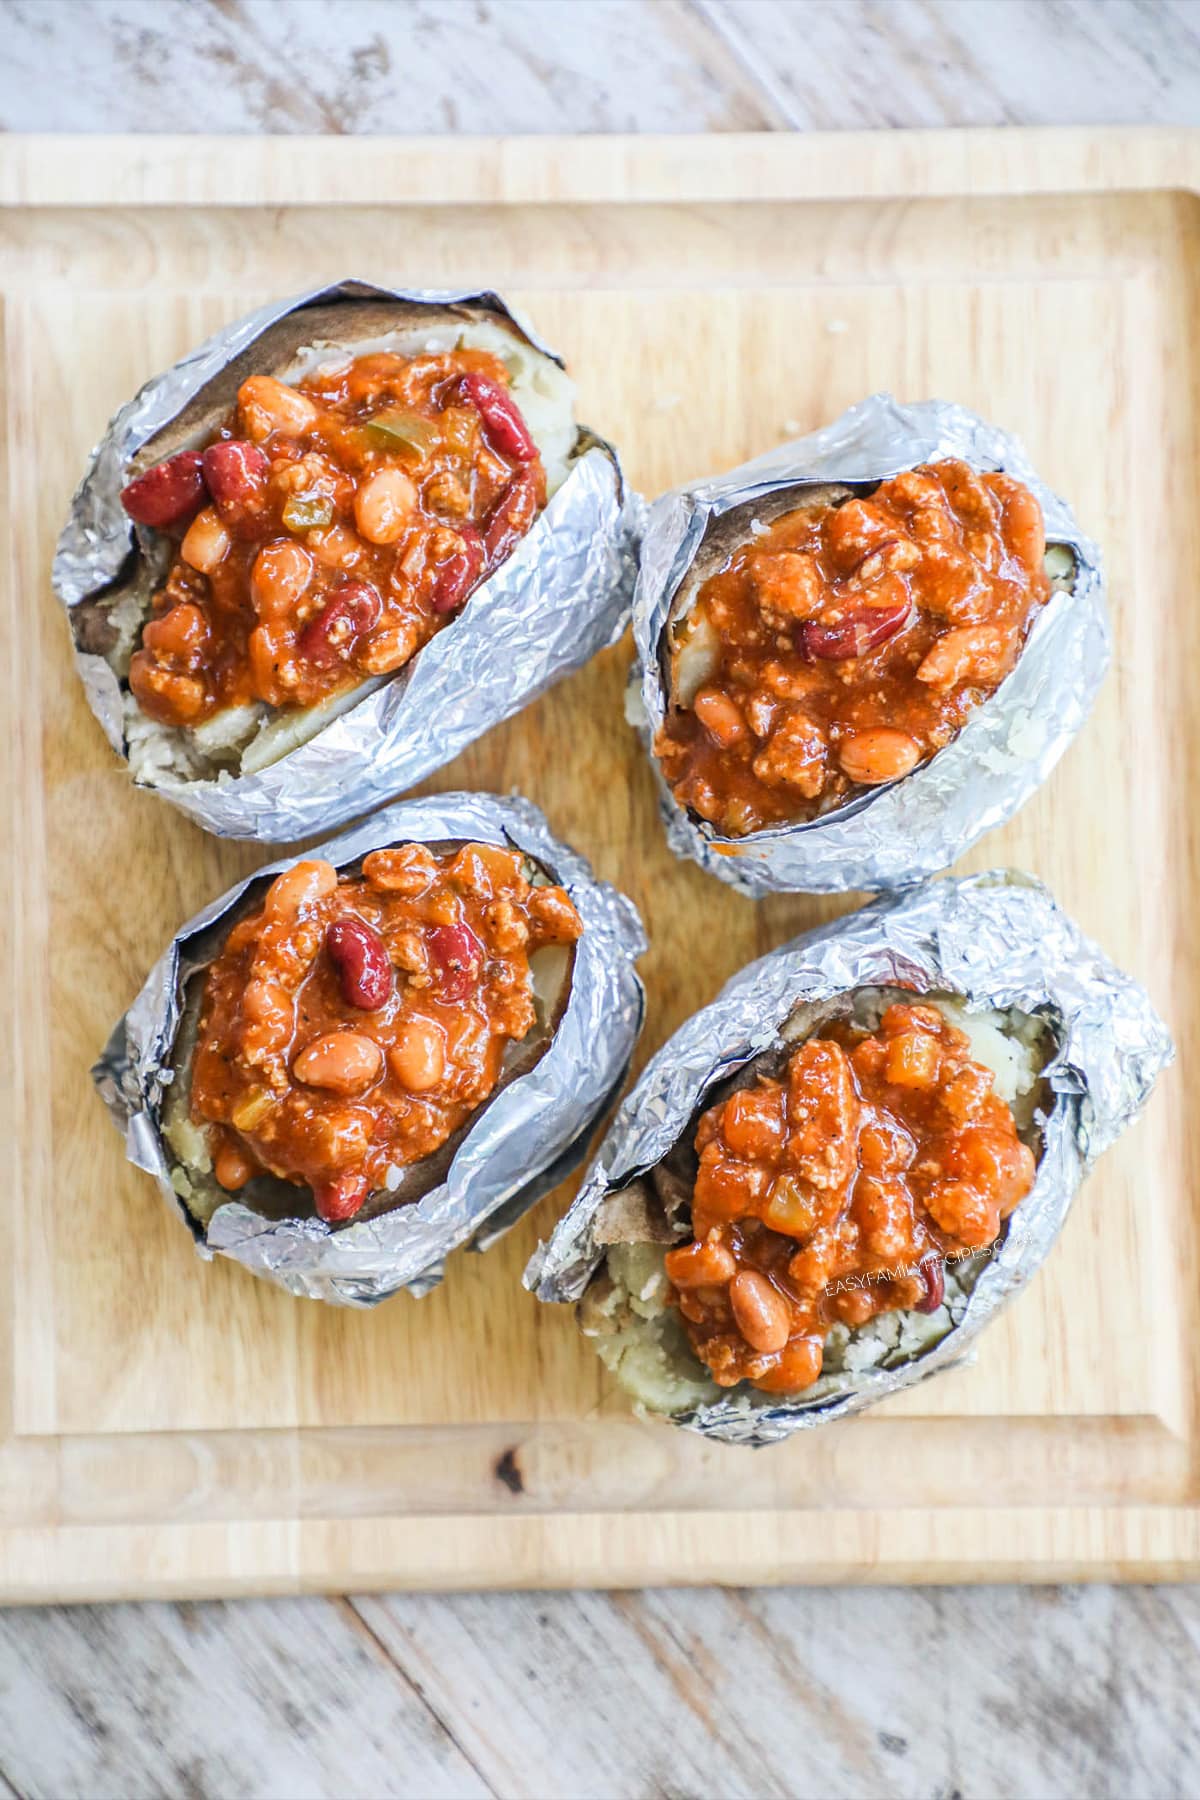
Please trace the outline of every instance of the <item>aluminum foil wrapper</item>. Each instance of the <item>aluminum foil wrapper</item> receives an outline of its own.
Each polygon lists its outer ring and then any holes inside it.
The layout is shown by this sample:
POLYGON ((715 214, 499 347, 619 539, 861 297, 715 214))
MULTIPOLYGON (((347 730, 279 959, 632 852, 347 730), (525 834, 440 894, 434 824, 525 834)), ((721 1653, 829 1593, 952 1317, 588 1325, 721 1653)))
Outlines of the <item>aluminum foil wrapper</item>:
MULTIPOLYGON (((508 560, 472 594, 466 608, 401 670, 276 763, 253 774, 154 783, 153 789, 217 835, 280 844, 335 827, 410 788, 620 636, 627 622, 635 571, 639 511, 624 485, 614 448, 580 426, 577 455, 566 479, 508 560)), ((130 554, 136 536, 119 498, 131 457, 279 319, 308 307, 341 299, 387 299, 441 306, 463 303, 482 307, 511 323, 536 350, 562 361, 498 295, 489 291, 401 289, 348 280, 267 305, 241 318, 150 382, 113 418, 76 493, 53 563, 53 588, 71 618, 77 666, 93 709, 115 751, 126 757, 121 684, 106 660, 81 644, 75 608, 114 582, 130 554)))
POLYGON ((1053 1100, 1040 1122, 1044 1142, 1033 1189, 1012 1214, 994 1252, 973 1259, 962 1293, 929 1322, 941 1328, 917 1354, 899 1349, 874 1368, 836 1377, 819 1399, 780 1401, 750 1389, 673 1416, 671 1422, 723 1441, 760 1446, 864 1409, 958 1361, 993 1315, 1026 1284, 1048 1253, 1086 1170, 1135 1117, 1173 1053, 1172 1041, 1142 988, 1113 965, 1072 923, 1041 884, 1015 872, 997 871, 969 878, 943 880, 874 902, 755 961, 731 980, 712 1003, 689 1019, 654 1057, 617 1114, 572 1206, 526 1270, 525 1282, 542 1300, 566 1302, 580 1298, 606 1251, 594 1241, 595 1214, 606 1197, 656 1166, 683 1134, 710 1089, 780 1041, 780 1028, 801 1003, 826 1001, 861 986, 894 986, 961 996, 970 1008, 1017 1009, 1046 1023, 1056 1047, 1042 1074, 1053 1100))
POLYGON ((1069 506, 1039 479, 1017 440, 958 405, 937 401, 905 405, 884 392, 868 398, 822 430, 791 442, 712 480, 668 493, 651 506, 632 612, 637 658, 631 675, 630 713, 655 761, 661 807, 671 848, 752 896, 774 891, 832 892, 897 888, 948 867, 978 838, 1013 815, 1049 773, 1083 723, 1104 677, 1110 651, 1100 548, 1082 533, 1069 506), (830 483, 875 483, 926 461, 957 456, 979 471, 1007 470, 1036 493, 1045 514, 1047 543, 1069 546, 1077 566, 1072 591, 1060 591, 1040 610, 1016 668, 989 701, 978 707, 954 741, 906 778, 858 795, 819 819, 729 839, 676 804, 650 748, 667 710, 667 697, 659 654, 672 600, 712 522, 737 506, 788 488, 830 483))
POLYGON ((174 1156, 161 1135, 161 1116, 185 984, 222 946, 239 901, 296 860, 289 855, 235 886, 184 925, 155 966, 91 1073, 125 1141, 128 1160, 155 1177, 164 1196, 191 1228, 201 1256, 224 1255, 295 1294, 356 1307, 370 1307, 402 1288, 420 1296, 439 1283, 445 1256, 463 1246, 484 1249, 581 1161, 593 1126, 624 1080, 644 1014, 644 993, 633 962, 647 944, 633 903, 594 876, 586 860, 554 838, 539 810, 523 799, 479 793, 453 793, 394 804, 367 822, 312 850, 342 868, 388 844, 460 839, 515 847, 545 867, 566 888, 586 925, 576 950, 569 1002, 548 1048, 534 1068, 498 1092, 463 1138, 442 1184, 409 1206, 334 1230, 314 1216, 275 1222, 232 1200, 218 1207, 205 1232, 186 1209, 170 1181, 174 1156))

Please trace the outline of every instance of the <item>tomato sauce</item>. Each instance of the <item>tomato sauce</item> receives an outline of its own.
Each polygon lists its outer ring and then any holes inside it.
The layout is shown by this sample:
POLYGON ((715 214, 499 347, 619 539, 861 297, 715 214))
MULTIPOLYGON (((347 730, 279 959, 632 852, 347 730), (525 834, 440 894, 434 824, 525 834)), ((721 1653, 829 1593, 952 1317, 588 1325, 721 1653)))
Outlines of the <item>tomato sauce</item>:
POLYGON ((207 1127, 217 1181, 234 1191, 262 1170, 312 1189, 318 1214, 332 1222, 353 1216, 370 1192, 396 1186, 402 1168, 427 1156, 460 1127, 497 1086, 507 1044, 525 1038, 536 1023, 529 959, 540 947, 574 944, 584 927, 562 887, 530 885, 516 851, 471 844, 442 854, 416 844, 374 851, 363 859, 361 877, 341 876, 321 859, 300 862, 274 879, 259 909, 235 925, 206 975, 191 1087, 191 1117, 207 1127))
POLYGON ((132 518, 180 537, 179 549, 132 660, 129 686, 144 713, 170 727, 196 726, 224 708, 261 701, 274 708, 309 707, 365 680, 399 669, 464 606, 472 590, 504 561, 546 502, 545 474, 539 453, 511 396, 503 361, 488 352, 467 348, 412 357, 382 352, 341 361, 292 387, 262 374, 243 381, 234 413, 206 450, 182 452, 131 481, 121 497, 132 518))
POLYGON ((879 1314, 901 1309, 935 1310, 943 1295, 945 1259, 986 1248, 1033 1184, 1036 1160, 1017 1134, 1011 1110, 994 1092, 992 1073, 968 1056, 969 1040, 931 1005, 894 1004, 873 1034, 836 1021, 795 1050, 781 1079, 761 1078, 703 1114, 694 1139, 700 1162, 692 1202, 692 1241, 666 1253, 666 1270, 692 1346, 722 1387, 744 1380, 767 1392, 794 1393, 811 1385, 821 1373, 824 1341, 832 1325, 860 1326, 879 1314))
POLYGON ((678 801, 731 837, 820 815, 857 791, 902 777, 953 740, 973 709, 989 697, 1015 666, 1034 615, 1049 596, 1043 520, 1037 497, 1008 474, 977 474, 961 461, 947 460, 900 474, 880 484, 868 497, 788 513, 735 549, 722 568, 703 583, 685 631, 702 630, 717 646, 710 671, 688 705, 673 703, 655 744, 663 772, 678 801))

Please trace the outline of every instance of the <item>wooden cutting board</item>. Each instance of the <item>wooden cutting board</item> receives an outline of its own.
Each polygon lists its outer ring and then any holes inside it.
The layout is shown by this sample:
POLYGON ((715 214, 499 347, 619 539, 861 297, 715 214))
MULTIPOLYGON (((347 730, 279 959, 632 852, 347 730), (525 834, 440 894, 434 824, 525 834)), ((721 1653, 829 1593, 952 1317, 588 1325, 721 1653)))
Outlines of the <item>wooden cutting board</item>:
MULTIPOLYGON (((1200 1001, 1192 927, 1198 870, 1192 782, 1199 771, 1200 481, 1200 133, 1070 131, 634 140, 0 139, 4 509, 0 514, 8 706, 5 1100, 16 1176, 7 1186, 0 1376, 0 1596, 36 1600, 378 1587, 1177 1576, 1199 1572, 1197 1138, 1184 1109, 1200 1001), (644 493, 730 464, 825 421, 873 389, 956 398, 1015 431, 1107 550, 1117 655, 1096 714, 1039 797, 969 860, 1033 869, 1116 959, 1147 983, 1182 1052, 1141 1122, 1090 1179, 1046 1268, 984 1339, 977 1361, 857 1419, 756 1454, 631 1420, 566 1311, 538 1307, 518 1278, 568 1193, 555 1195, 488 1257, 457 1255, 439 1292, 357 1315, 290 1299, 226 1263, 203 1265, 148 1179, 129 1168, 86 1074, 104 1037, 177 924, 267 854, 215 841, 126 780, 85 704, 49 580, 52 547, 89 447, 136 385, 230 318, 272 296, 351 273, 408 283, 496 285, 526 308, 578 377, 580 416, 614 439, 644 493)), ((641 752, 621 718, 628 644, 603 656, 444 771, 431 786, 519 787, 641 907, 651 939, 644 1057, 746 960, 852 903, 794 897, 751 903, 666 854, 641 752)))

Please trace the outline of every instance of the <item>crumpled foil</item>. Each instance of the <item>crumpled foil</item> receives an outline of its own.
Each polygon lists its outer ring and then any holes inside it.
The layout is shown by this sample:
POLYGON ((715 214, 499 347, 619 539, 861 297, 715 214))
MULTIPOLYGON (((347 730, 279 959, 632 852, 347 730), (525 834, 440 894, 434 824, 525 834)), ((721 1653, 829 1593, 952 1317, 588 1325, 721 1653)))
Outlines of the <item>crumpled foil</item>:
POLYGON ((851 408, 826 428, 784 445, 717 478, 666 494, 651 506, 632 609, 637 658, 631 675, 630 710, 653 760, 670 848, 750 895, 779 891, 833 892, 898 888, 946 868, 983 834, 1010 818, 1044 780, 1085 720, 1104 676, 1110 651, 1100 550, 1081 531, 1069 506, 1039 479, 1018 441, 960 406, 938 401, 904 405, 882 392, 851 408), (738 506, 794 486, 875 483, 921 463, 951 455, 980 471, 1005 470, 1027 484, 1043 506, 1048 544, 1068 545, 1077 561, 1073 590, 1056 592, 1038 614, 1015 670, 988 701, 976 709, 956 739, 906 778, 858 795, 817 820, 764 830, 743 838, 725 837, 678 805, 653 757, 652 742, 667 713, 667 697, 659 653, 672 601, 712 521, 738 506))
POLYGON ((310 851, 343 868, 377 848, 401 842, 473 841, 515 847, 544 866, 569 893, 585 924, 576 951, 569 1001, 551 1043, 535 1067, 500 1091, 464 1137, 441 1185, 412 1205, 334 1230, 316 1217, 273 1221, 233 1200, 217 1208, 206 1231, 189 1214, 170 1182, 171 1153, 159 1127, 185 985, 193 972, 208 965, 225 940, 234 908, 249 888, 260 891, 296 858, 288 855, 235 886, 187 922, 158 961, 91 1073, 125 1141, 128 1160, 153 1175, 167 1200, 189 1225, 205 1260, 218 1252, 297 1295, 369 1308, 402 1288, 421 1296, 440 1282, 444 1257, 459 1247, 486 1248, 582 1160, 592 1128, 625 1077, 644 1014, 644 993, 633 962, 647 946, 635 905, 608 884, 596 880, 586 859, 556 840, 539 810, 525 799, 480 793, 452 793, 395 804, 367 822, 310 851))
MULTIPOLYGON (((578 454, 566 479, 507 561, 475 591, 457 619, 422 647, 411 663, 278 762, 256 773, 202 780, 159 780, 152 788, 217 835, 276 843, 331 829, 410 788, 620 636, 626 625, 636 566, 637 507, 630 507, 614 448, 580 426, 578 454)), ((303 308, 342 298, 393 299, 441 307, 460 303, 481 306, 512 323, 531 345, 561 363, 521 317, 492 291, 384 289, 371 282, 347 280, 267 305, 233 323, 151 381, 115 416, 91 458, 58 543, 51 580, 72 621, 77 663, 91 706, 116 752, 126 755, 121 684, 103 656, 90 653, 78 641, 72 609, 114 581, 136 539, 119 498, 131 457, 276 321, 303 308)))
POLYGON ((1113 965, 1058 907, 1046 887, 1017 872, 998 872, 933 882, 898 896, 886 896, 753 962, 731 980, 712 1003, 690 1018, 652 1059, 619 1110, 569 1211, 526 1269, 525 1282, 542 1300, 564 1302, 579 1299, 606 1252, 592 1237, 597 1210, 606 1197, 655 1167, 681 1137, 710 1089, 780 1041, 780 1029, 796 1008, 866 986, 895 986, 960 995, 971 1008, 1017 1009, 1047 1022, 1056 1048, 1043 1073, 1053 1101, 1041 1124, 1043 1148, 1033 1189, 1010 1216, 996 1251, 976 1261, 978 1276, 949 1311, 944 1336, 918 1354, 889 1353, 889 1365, 842 1375, 821 1399, 776 1401, 748 1389, 673 1417, 671 1422, 722 1441, 761 1446, 863 1409, 957 1362, 993 1315, 1028 1282, 1052 1246, 1086 1170, 1136 1116, 1174 1052, 1169 1035, 1143 988, 1113 965))

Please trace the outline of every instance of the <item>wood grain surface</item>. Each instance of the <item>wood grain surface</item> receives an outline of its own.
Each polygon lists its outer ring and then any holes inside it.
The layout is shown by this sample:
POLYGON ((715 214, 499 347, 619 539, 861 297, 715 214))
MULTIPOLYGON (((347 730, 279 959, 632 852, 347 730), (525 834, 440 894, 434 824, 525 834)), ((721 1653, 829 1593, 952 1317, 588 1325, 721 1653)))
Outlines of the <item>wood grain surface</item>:
MULTIPOLYGON (((14 806, 20 1203, 12 1219, 5 1531, 0 1536, 0 1589, 10 1598, 127 1597, 384 1584, 420 1586, 869 1577, 877 1580, 1186 1570, 1200 1564, 1195 1482, 1194 1174, 1177 1069, 1139 1127, 1100 1164, 1045 1270, 982 1341, 978 1361, 846 1425, 776 1449, 750 1473, 740 1452, 627 1421, 625 1406, 564 1309, 539 1307, 520 1287, 520 1270, 570 1192, 553 1194, 488 1257, 455 1257, 440 1291, 364 1313, 297 1303, 227 1264, 197 1265, 189 1236, 123 1151, 89 1088, 87 1066, 174 926, 267 853, 217 842, 130 785, 104 746, 76 681, 62 617, 43 604, 55 533, 89 446, 120 399, 224 322, 268 297, 357 265, 355 235, 368 231, 377 268, 418 267, 435 286, 489 274, 564 352, 578 383, 580 414, 622 446, 631 482, 650 495, 828 420, 866 392, 952 395, 1014 429, 1107 549, 1115 668, 1083 737, 1033 802, 969 860, 1034 869, 1117 960, 1145 980, 1189 1046, 1200 1008, 1189 958, 1187 765, 1197 751, 1188 684, 1200 549, 1182 497, 1195 487, 1194 374, 1176 350, 1191 334, 1200 246, 1188 183, 1200 184, 1200 137, 1156 135, 1136 145, 1142 191, 1130 194, 1131 145, 1115 133, 1068 138, 993 136, 972 144, 969 168, 948 138, 724 139, 723 203, 670 199, 683 141, 619 140, 620 161, 598 171, 576 139, 531 162, 520 145, 461 140, 451 163, 460 206, 401 205, 392 169, 427 194, 445 157, 413 140, 354 150, 359 205, 351 218, 319 198, 346 157, 329 141, 189 147, 209 192, 238 193, 240 207, 201 206, 179 140, 117 142, 89 162, 89 208, 69 205, 76 164, 53 140, 0 140, 0 187, 15 193, 4 273, 11 633, 19 648, 14 806), (970 1496, 955 1492, 955 1471, 968 1443, 993 1479, 970 1496), (1145 758, 1131 783, 1125 746, 1154 743, 1163 718, 1176 755, 1145 758), (1065 181, 1063 147, 1087 170, 1079 192, 1029 193, 1065 181), (53 272, 66 206, 71 220, 70 280, 53 272), (905 202, 873 198, 900 164, 905 202), (1154 1216, 1143 1208, 1145 1168, 1158 1171, 1154 1216), (1138 870, 1173 871, 1148 900, 1138 870), (141 206, 139 168, 161 204, 141 206)), ((621 721, 627 645, 599 658, 437 775, 433 787, 521 788, 640 908, 648 930, 646 1056, 748 959, 853 902, 793 896, 752 904, 667 853, 640 744, 621 721)))
MULTIPOLYGON (((0 1616, 0 1788, 25 1795, 711 1794, 1192 1795, 1200 1779, 1193 1698, 1200 1669, 1200 1596, 1195 1589, 1069 1589, 442 1596, 17 1611, 0 1616), (731 1726, 709 1689, 730 1649, 737 1657, 739 1714, 731 1726)), ((689 131, 821 126, 1200 122, 1200 8, 1142 0, 881 0, 758 0, 757 4, 550 0, 484 5, 295 0, 4 0, 0 124, 10 130, 452 131, 689 131)), ((68 217, 51 255, 57 272, 70 267, 75 221, 68 217)))

